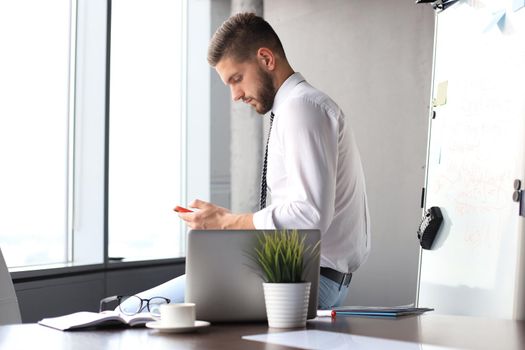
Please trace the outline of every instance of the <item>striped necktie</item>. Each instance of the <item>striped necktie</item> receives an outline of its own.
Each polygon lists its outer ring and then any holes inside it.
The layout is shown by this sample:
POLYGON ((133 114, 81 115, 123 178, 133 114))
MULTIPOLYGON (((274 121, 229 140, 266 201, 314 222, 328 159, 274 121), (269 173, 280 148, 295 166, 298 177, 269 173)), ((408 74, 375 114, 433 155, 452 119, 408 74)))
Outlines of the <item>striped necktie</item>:
POLYGON ((260 208, 261 210, 265 208, 266 206, 267 183, 266 179, 267 167, 268 147, 271 131, 272 126, 274 118, 274 114, 275 113, 271 112, 270 117, 270 123, 268 135, 265 152, 264 160, 262 170, 261 188, 260 199, 260 208))

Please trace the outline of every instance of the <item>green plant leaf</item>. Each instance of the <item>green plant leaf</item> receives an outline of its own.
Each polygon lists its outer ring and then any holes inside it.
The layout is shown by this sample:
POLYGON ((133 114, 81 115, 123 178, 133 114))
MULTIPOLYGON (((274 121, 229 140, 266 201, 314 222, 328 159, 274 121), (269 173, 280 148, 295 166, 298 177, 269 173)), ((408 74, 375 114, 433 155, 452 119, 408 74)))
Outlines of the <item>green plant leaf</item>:
POLYGON ((306 269, 313 258, 317 258, 319 251, 319 242, 313 247, 305 245, 306 237, 299 234, 297 230, 276 230, 271 233, 265 232, 257 238, 257 246, 254 250, 255 261, 257 262, 263 274, 263 279, 271 283, 295 283, 303 281, 306 269))

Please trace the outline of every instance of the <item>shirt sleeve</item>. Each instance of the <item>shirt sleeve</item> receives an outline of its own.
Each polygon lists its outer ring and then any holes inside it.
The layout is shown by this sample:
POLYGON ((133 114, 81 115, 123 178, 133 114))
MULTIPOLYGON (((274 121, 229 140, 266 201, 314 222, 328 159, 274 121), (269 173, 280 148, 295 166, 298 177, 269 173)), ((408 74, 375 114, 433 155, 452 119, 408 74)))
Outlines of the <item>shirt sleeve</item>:
POLYGON ((286 200, 271 205, 255 214, 253 218, 254 226, 259 229, 279 229, 286 228, 309 229, 319 229, 324 233, 333 219, 334 211, 336 178, 337 166, 338 124, 336 116, 331 115, 316 103, 298 98, 289 102, 279 112, 274 127, 276 132, 271 136, 276 138, 283 156, 284 169, 273 169, 273 171, 284 171, 287 179, 286 200))

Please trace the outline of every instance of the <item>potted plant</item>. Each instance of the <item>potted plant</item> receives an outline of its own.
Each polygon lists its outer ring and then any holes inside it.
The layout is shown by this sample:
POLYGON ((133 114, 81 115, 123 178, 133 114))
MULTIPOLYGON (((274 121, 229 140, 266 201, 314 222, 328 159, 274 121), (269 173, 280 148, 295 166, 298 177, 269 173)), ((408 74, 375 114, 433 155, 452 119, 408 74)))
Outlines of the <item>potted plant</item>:
POLYGON ((268 323, 271 328, 283 328, 304 327, 306 322, 310 291, 310 282, 305 282, 305 272, 310 262, 307 258, 319 253, 319 242, 313 246, 305 244, 305 236, 301 237, 296 230, 277 230, 272 233, 264 233, 258 237, 258 243, 255 249, 255 257, 263 276, 263 287, 268 323))

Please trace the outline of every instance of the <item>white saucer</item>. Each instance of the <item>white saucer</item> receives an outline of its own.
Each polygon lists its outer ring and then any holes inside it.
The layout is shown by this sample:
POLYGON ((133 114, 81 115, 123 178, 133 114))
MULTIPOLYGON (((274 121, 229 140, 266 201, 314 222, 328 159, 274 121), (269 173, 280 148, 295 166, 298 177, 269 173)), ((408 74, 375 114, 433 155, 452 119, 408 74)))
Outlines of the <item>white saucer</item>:
POLYGON ((194 326, 184 327, 166 325, 159 321, 155 321, 147 322, 145 326, 152 329, 155 329, 161 332, 178 333, 190 332, 195 331, 198 329, 207 327, 211 324, 209 322, 196 320, 194 326))

